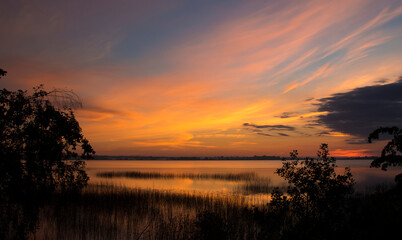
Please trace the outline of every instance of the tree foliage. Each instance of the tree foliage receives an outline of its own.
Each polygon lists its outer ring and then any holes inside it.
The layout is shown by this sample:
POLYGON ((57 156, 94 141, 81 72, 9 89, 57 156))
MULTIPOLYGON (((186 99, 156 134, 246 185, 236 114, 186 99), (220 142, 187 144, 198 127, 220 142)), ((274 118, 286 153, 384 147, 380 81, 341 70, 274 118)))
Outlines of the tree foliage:
POLYGON ((1 219, 0 226, 0 238, 25 239, 28 233, 34 231, 38 216, 39 208, 54 191, 65 193, 78 192, 86 185, 89 179, 84 169, 85 163, 82 159, 90 159, 96 153, 84 136, 71 108, 60 105, 56 105, 52 102, 54 92, 45 91, 41 85, 33 90, 32 95, 27 91, 9 91, 5 89, 0 90, 0 215, 1 219))
POLYGON ((402 165, 402 156, 396 154, 398 153, 402 153, 402 130, 395 126, 393 127, 381 127, 377 129, 370 134, 367 141, 371 144, 373 140, 380 138, 380 134, 388 134, 393 137, 384 147, 381 153, 381 157, 377 158, 371 163, 371 167, 377 167, 375 168, 381 167, 384 171, 390 166, 398 166, 402 165))
POLYGON ((285 179, 290 185, 286 193, 282 193, 277 187, 272 193, 272 199, 270 206, 272 212, 285 217, 283 226, 289 229, 295 229, 295 226, 304 226, 302 231, 307 233, 309 228, 315 228, 310 224, 308 228, 303 224, 321 223, 333 219, 343 211, 348 196, 353 193, 354 180, 349 168, 346 167, 343 174, 337 174, 335 170, 336 166, 336 162, 335 158, 329 157, 328 144, 321 144, 317 159, 309 158, 302 160, 299 159, 297 149, 290 153, 290 161, 284 161, 282 167, 276 170, 277 174, 285 179))
POLYGON ((12 182, 16 181, 20 183, 27 181, 39 188, 45 188, 48 190, 52 190, 59 186, 62 190, 73 189, 80 189, 87 183, 88 177, 84 170, 84 163, 82 160, 64 161, 62 160, 78 158, 77 147, 81 145, 82 151, 81 157, 85 159, 90 158, 95 153, 88 141, 83 136, 79 125, 70 107, 61 109, 55 107, 48 98, 51 92, 45 92, 41 86, 34 89, 34 93, 30 96, 27 91, 18 90, 14 92, 4 89, 0 91, 0 156, 2 188, 6 188, 10 184, 19 184, 12 182))
MULTIPOLYGON (((371 144, 373 139, 379 139, 381 134, 387 134, 392 136, 392 138, 384 147, 381 153, 381 157, 377 158, 373 160, 370 167, 374 167, 377 168, 381 167, 382 170, 386 171, 389 166, 402 166, 402 156, 397 153, 402 154, 402 130, 395 126, 391 127, 381 127, 377 129, 370 134, 367 141, 371 144)), ((395 178, 395 180, 398 184, 402 186, 402 174, 398 174, 395 178)))
POLYGON ((1 77, 1 76, 5 76, 7 72, 0 68, 0 79, 1 77))

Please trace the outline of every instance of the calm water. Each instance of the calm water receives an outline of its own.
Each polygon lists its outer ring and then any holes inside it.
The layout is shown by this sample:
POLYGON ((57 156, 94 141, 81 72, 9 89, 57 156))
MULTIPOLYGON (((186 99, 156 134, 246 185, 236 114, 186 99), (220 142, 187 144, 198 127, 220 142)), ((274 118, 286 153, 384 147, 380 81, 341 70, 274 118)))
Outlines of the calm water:
MULTIPOLYGON (((282 161, 278 160, 262 161, 150 161, 128 160, 121 161, 99 160, 87 161, 87 171, 90 177, 90 183, 95 183, 110 184, 135 188, 160 190, 165 191, 204 193, 206 192, 227 193, 233 193, 245 195, 266 195, 270 193, 273 186, 285 187, 287 183, 273 172, 282 166, 282 161), (142 175, 129 177, 121 176, 117 176, 105 178, 98 175, 105 172, 134 172, 142 175), (236 178, 236 175, 252 175, 250 179, 236 178), (143 177, 142 174, 148 174, 150 177, 143 177), (213 174, 219 177, 211 177, 213 174)), ((355 187, 356 191, 370 191, 380 184, 392 185, 394 181, 394 176, 402 171, 402 168, 391 168, 387 171, 383 171, 379 169, 369 168, 371 160, 337 160, 337 171, 342 172, 344 167, 350 167, 353 175, 357 183, 355 187)))

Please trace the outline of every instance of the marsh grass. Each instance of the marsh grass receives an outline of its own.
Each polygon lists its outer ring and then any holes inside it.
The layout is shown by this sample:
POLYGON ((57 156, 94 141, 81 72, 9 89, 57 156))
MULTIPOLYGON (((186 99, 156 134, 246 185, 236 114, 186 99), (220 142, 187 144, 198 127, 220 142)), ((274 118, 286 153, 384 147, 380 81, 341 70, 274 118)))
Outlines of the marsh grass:
POLYGON ((256 174, 252 172, 238 173, 211 173, 213 174, 207 173, 171 173, 153 172, 131 171, 119 172, 112 171, 108 172, 100 172, 96 174, 97 177, 106 178, 120 178, 125 177, 123 178, 146 179, 169 179, 178 178, 201 179, 212 179, 217 180, 238 181, 248 181, 253 180, 258 178, 256 174))
POLYGON ((204 212, 213 213, 216 218, 223 221, 225 230, 237 239, 254 236, 258 233, 258 227, 251 221, 249 213, 251 209, 242 195, 204 193, 184 193, 138 189, 131 189, 123 187, 100 185, 89 185, 81 195, 71 196, 55 196, 52 203, 43 208, 40 214, 38 230, 31 238, 36 239, 197 239, 200 232, 200 227, 198 223, 204 212))
MULTIPOLYGON (((207 179, 220 179, 237 182, 237 191, 231 192, 160 190, 128 187, 106 184, 90 184, 78 195, 55 194, 46 206, 41 208, 38 227, 36 232, 30 235, 30 239, 152 239, 296 239, 304 234, 312 222, 307 218, 295 227, 291 228, 285 224, 287 220, 293 221, 298 218, 289 211, 279 211, 268 204, 271 193, 275 186, 270 179, 253 174, 200 174, 148 172, 109 172, 104 176, 119 177, 126 177, 125 174, 133 174, 134 178, 155 178, 159 179, 180 178, 207 179)), ((366 239, 370 236, 378 234, 374 225, 378 216, 384 222, 383 227, 387 224, 394 226, 402 224, 400 219, 402 191, 386 195, 391 189, 385 185, 380 185, 375 189, 378 196, 374 196, 372 191, 353 195, 342 209, 344 217, 324 219, 323 225, 331 223, 327 226, 337 226, 328 233, 328 228, 316 228, 313 232, 317 234, 309 239, 348 239, 347 234, 353 239, 366 239), (379 210, 375 210, 378 206, 382 206, 379 210), (332 236, 327 238, 322 236, 332 236)), ((288 187, 284 185, 278 189, 288 187)))
POLYGON ((234 192, 241 194, 267 194, 271 193, 274 187, 272 183, 270 178, 266 177, 259 177, 256 173, 252 172, 236 173, 170 173, 154 172, 132 171, 125 171, 121 172, 113 171, 108 172, 98 172, 95 176, 102 178, 121 178, 144 179, 186 179, 184 178, 199 180, 215 180, 230 181, 238 183, 234 189, 234 192))
MULTIPOLYGON (((178 239, 300 239, 306 229, 312 222, 302 220, 302 224, 290 229, 283 225, 284 219, 293 218, 292 212, 279 212, 264 204, 257 206, 251 206, 244 195, 211 193, 158 191, 157 190, 135 189, 110 185, 91 185, 85 188, 80 195, 66 195, 56 194, 46 206, 41 209, 39 217, 39 223, 36 233, 30 235, 30 239, 178 239), (284 228, 290 235, 283 234, 284 228)), ((328 228, 317 228, 309 239, 374 239, 388 239, 399 230, 401 213, 402 193, 400 188, 386 190, 380 187, 379 192, 373 194, 355 195, 350 198, 344 213, 345 217, 325 219, 324 223, 335 227, 328 237, 328 228), (381 230, 387 228, 386 232, 381 230)))
POLYGON ((270 194, 275 187, 278 187, 273 185, 270 178, 258 178, 250 180, 244 182, 243 184, 239 184, 236 188, 236 189, 239 193, 248 194, 270 194))

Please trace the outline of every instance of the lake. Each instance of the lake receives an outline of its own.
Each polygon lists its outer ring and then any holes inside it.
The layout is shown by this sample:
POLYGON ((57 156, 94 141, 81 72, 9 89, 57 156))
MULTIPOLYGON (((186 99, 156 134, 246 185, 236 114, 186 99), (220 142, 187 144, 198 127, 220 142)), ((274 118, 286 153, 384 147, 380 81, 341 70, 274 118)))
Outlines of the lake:
MULTIPOLYGON (((240 160, 232 161, 220 161, 216 160, 204 161, 183 161, 117 160, 92 160, 87 162, 87 171, 90 177, 90 183, 95 184, 122 186, 131 188, 148 189, 163 191, 199 193, 236 194, 240 194, 246 196, 261 197, 266 198, 275 186, 285 188, 287 183, 280 177, 274 173, 276 169, 282 166, 282 160, 272 160, 244 161, 240 160)), ((337 172, 342 173, 345 167, 350 167, 354 178, 356 182, 355 188, 356 192, 365 192, 374 190, 378 185, 387 186, 394 184, 394 176, 401 172, 402 168, 391 168, 387 171, 369 167, 372 160, 337 160, 337 172)))

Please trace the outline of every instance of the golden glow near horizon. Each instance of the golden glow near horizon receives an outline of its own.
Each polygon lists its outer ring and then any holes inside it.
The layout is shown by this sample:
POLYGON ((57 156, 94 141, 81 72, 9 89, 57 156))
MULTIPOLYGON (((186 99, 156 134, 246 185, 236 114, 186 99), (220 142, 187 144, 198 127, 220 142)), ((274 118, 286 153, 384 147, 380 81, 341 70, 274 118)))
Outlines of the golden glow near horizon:
POLYGON ((83 98, 84 108, 75 112, 86 137, 90 140, 98 154, 125 155, 207 156, 228 155, 276 155, 287 156, 289 151, 297 148, 305 155, 314 155, 320 143, 327 142, 336 156, 361 156, 378 154, 382 144, 349 144, 345 141, 355 137, 347 133, 333 130, 323 124, 317 124, 317 117, 329 113, 318 109, 317 105, 319 99, 360 87, 374 85, 379 80, 395 81, 402 72, 400 62, 402 55, 402 3, 398 1, 353 0, 329 1, 238 1, 215 3, 197 3, 162 1, 152 4, 139 3, 113 4, 101 2, 96 6, 87 6, 90 11, 84 14, 81 10, 85 6, 68 3, 26 3, 22 6, 10 6, 0 18, 0 25, 5 35, 0 41, 0 67, 8 71, 8 76, 0 81, 2 87, 27 89, 42 83, 47 88, 61 88, 72 89, 83 98))

